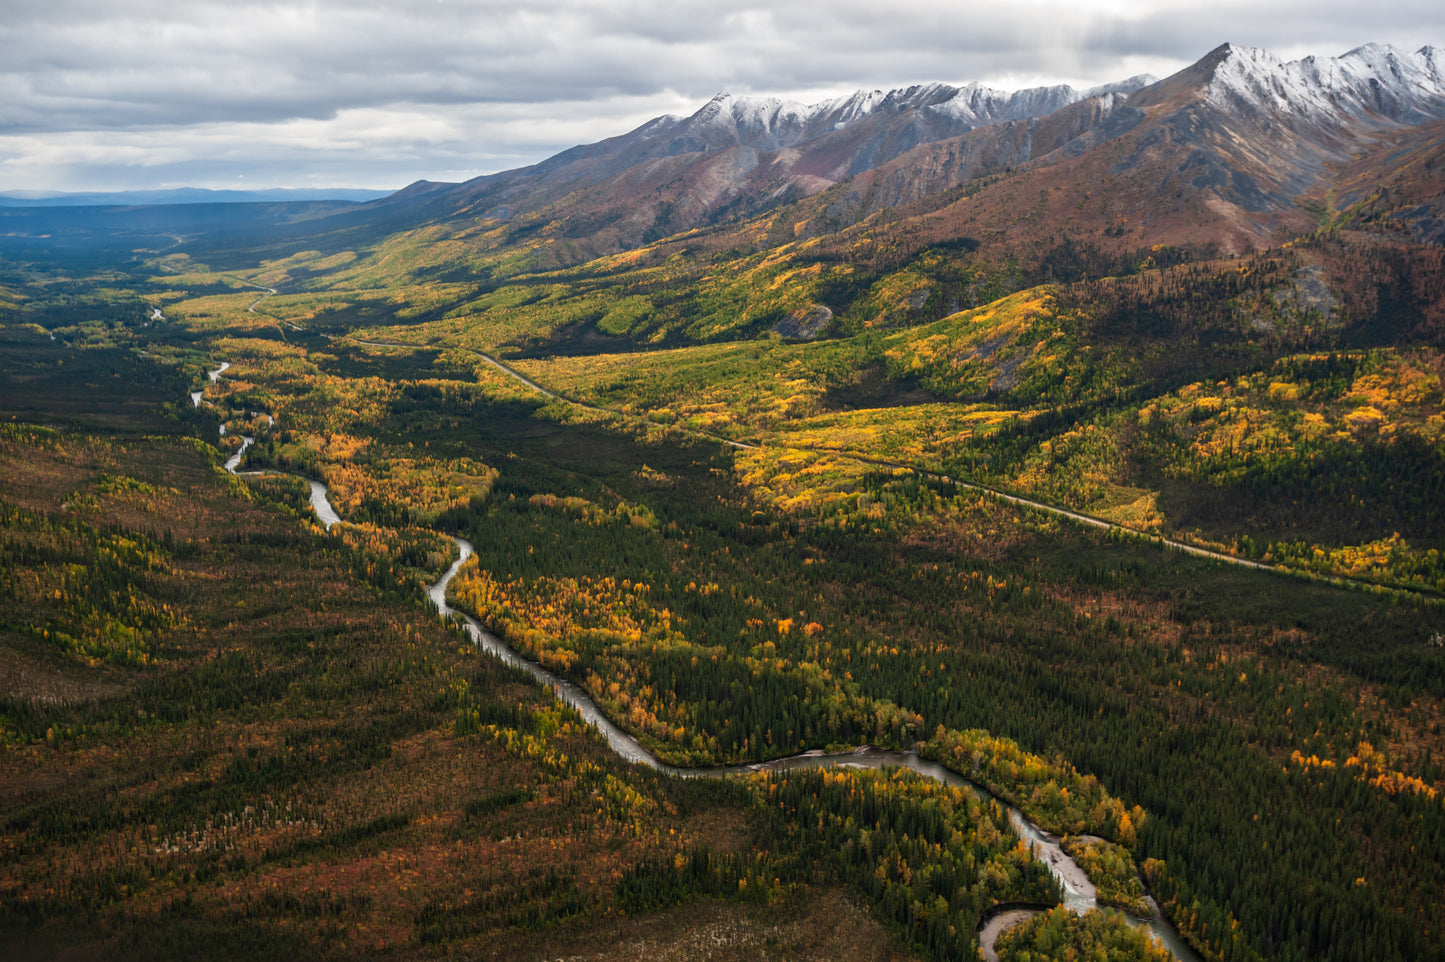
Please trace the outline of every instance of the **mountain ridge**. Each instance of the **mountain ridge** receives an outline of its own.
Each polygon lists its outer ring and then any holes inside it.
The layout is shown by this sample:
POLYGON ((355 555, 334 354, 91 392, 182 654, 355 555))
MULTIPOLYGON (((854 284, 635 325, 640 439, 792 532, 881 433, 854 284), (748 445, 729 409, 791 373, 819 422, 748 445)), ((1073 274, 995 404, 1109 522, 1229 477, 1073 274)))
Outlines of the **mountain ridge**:
POLYGON ((768 97, 738 97, 724 90, 690 116, 663 115, 643 127, 712 128, 738 136, 740 143, 776 148, 794 145, 799 139, 837 130, 876 113, 919 110, 969 129, 987 124, 1042 116, 1075 102, 1107 94, 1130 93, 1158 81, 1152 75, 1143 74, 1081 91, 1067 84, 1036 86, 1009 92, 973 81, 960 87, 934 81, 886 90, 862 90, 811 104, 768 97))
MULTIPOLYGON (((667 114, 614 137, 569 149, 530 167, 488 175, 420 196, 422 219, 495 221, 547 235, 538 266, 558 266, 620 251, 689 230, 737 221, 801 202, 799 237, 838 229, 880 210, 911 204, 1006 170, 1030 177, 1058 164, 1049 188, 1074 196, 1072 220, 1094 236, 1133 220, 1132 243, 1173 243, 1191 235, 1236 252, 1265 243, 1280 230, 1305 227, 1300 197, 1321 190, 1332 169, 1368 152, 1383 134, 1445 117, 1445 80, 1437 47, 1409 53, 1387 45, 1365 44, 1337 57, 1285 61, 1267 51, 1226 43, 1162 81, 1145 74, 1081 91, 1063 84, 1005 92, 980 84, 923 83, 889 90, 861 90, 813 104, 721 92, 686 118, 667 114), (1114 195, 1102 208, 1095 203, 1101 189, 1114 195), (809 199, 827 195, 821 208, 809 199)), ((1019 234, 1015 207, 1002 203, 981 222, 954 226, 980 235, 1019 234)))
POLYGON ((1247 105, 1285 114, 1299 113, 1319 123, 1343 114, 1358 117, 1374 114, 1410 124, 1434 116, 1445 107, 1445 60, 1434 47, 1426 46, 1411 54, 1389 45, 1372 43, 1359 46, 1338 57, 1323 59, 1313 56, 1287 62, 1264 50, 1229 44, 1206 94, 1217 107, 1247 105))
POLYGON ((1082 92, 1064 84, 1005 92, 977 83, 957 87, 940 83, 917 84, 888 91, 859 91, 811 105, 769 97, 737 97, 723 90, 689 116, 663 115, 625 133, 590 144, 575 146, 531 166, 476 177, 455 187, 456 209, 507 220, 523 209, 544 206, 578 190, 588 189, 643 163, 667 163, 681 157, 697 161, 741 148, 741 166, 751 172, 758 163, 748 152, 767 154, 801 148, 799 156, 783 158, 788 170, 798 167, 798 179, 790 184, 769 184, 766 192, 812 193, 884 163, 922 143, 938 141, 998 122, 1042 116, 1091 96, 1115 96, 1142 88, 1155 78, 1140 75, 1082 92))

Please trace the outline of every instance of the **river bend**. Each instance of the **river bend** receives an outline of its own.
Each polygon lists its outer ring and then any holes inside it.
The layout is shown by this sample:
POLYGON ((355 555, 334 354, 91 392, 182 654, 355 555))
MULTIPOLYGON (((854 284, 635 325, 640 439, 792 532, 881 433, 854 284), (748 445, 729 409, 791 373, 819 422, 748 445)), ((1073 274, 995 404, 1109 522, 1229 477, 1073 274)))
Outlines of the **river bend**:
MULTIPOLYGON (((999 799, 945 766, 914 754, 865 746, 843 754, 814 751, 765 762, 742 765, 688 768, 667 764, 656 758, 634 737, 611 722, 580 686, 556 675, 515 651, 468 613, 452 608, 446 601, 447 588, 465 562, 476 552, 468 540, 455 536, 460 555, 438 582, 427 588, 427 596, 440 615, 459 619, 474 643, 503 662, 527 672, 599 730, 615 753, 632 763, 645 765, 676 777, 722 777, 765 771, 783 771, 814 767, 904 768, 947 785, 958 787, 981 798, 990 798, 1006 809, 1011 824, 1059 882, 1064 893, 1064 904, 1079 914, 1097 907, 1096 889, 1084 871, 1062 849, 1059 839, 1028 820, 1017 807, 999 799)), ((1143 926, 1181 962, 1203 962, 1161 912, 1151 919, 1130 918, 1135 925, 1143 926)))
MULTIPOLYGON (((427 598, 441 617, 458 619, 469 637, 478 647, 512 667, 525 671, 596 728, 616 754, 630 763, 644 765, 676 777, 720 777, 811 768, 867 768, 904 767, 916 773, 998 803, 1006 809, 1011 824, 1058 881, 1064 894, 1064 904, 1079 914, 1098 906, 1095 888, 1085 872, 1063 850, 1058 839, 1027 819, 1021 810, 981 788, 945 766, 914 754, 865 746, 843 753, 808 752, 771 761, 740 765, 688 768, 671 765, 655 757, 634 737, 613 723, 581 687, 523 656, 482 625, 474 616, 451 607, 445 598, 448 586, 476 549, 467 539, 453 536, 460 554, 437 582, 426 589, 427 598)), ((1150 919, 1129 918, 1133 924, 1144 927, 1181 962, 1203 962, 1161 912, 1150 919)), ((326 484, 302 475, 289 474, 309 483, 311 506, 327 531, 341 520, 328 499, 326 484)), ((238 475, 287 474, 271 471, 239 471, 240 465, 254 438, 243 437, 241 448, 223 463, 226 471, 238 475)), ((213 382, 230 366, 226 363, 207 374, 213 382)), ((991 947, 1001 930, 996 926, 989 933, 991 947)), ((1013 915, 1011 925, 1027 918, 1027 913, 1013 915)))

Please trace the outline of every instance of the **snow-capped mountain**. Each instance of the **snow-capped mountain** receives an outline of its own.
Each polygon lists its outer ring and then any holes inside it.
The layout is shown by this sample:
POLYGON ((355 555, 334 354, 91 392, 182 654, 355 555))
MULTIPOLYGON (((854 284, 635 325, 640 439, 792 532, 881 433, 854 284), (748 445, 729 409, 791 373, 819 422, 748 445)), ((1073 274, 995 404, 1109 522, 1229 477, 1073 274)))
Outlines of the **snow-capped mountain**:
POLYGON ((1341 55, 1286 62, 1268 52, 1225 44, 1162 82, 1144 75, 1082 91, 1061 84, 1010 92, 983 86, 936 83, 858 92, 812 104, 721 92, 689 116, 662 116, 618 137, 570 149, 534 166, 398 196, 395 216, 449 221, 469 217, 516 222, 514 230, 545 231, 561 264, 797 203, 794 237, 833 232, 883 209, 912 205, 919 211, 947 191, 1008 174, 995 206, 984 196, 939 222, 974 236, 1021 237, 1065 223, 1105 242, 1217 242, 1226 250, 1253 246, 1315 217, 1303 207, 1339 169, 1401 133, 1445 117, 1445 56, 1431 46, 1412 53, 1372 43, 1341 55), (1017 198, 1035 198, 1026 227, 1017 198))
POLYGON ((907 113, 917 114, 917 122, 931 126, 943 135, 954 136, 975 128, 1004 121, 1037 118, 1084 99, 1111 94, 1127 94, 1156 82, 1151 75, 1142 75, 1082 92, 1068 85, 1045 86, 1010 92, 972 82, 962 87, 933 83, 888 90, 861 91, 813 104, 767 97, 735 96, 728 92, 720 93, 690 117, 665 116, 644 127, 649 138, 667 136, 714 144, 732 142, 762 149, 782 149, 835 132, 866 119, 879 120, 907 113))
MULTIPOLYGON (((1101 97, 1089 102, 1096 114, 1085 127, 1078 103, 1031 122, 1025 132, 1000 123, 927 145, 854 178, 838 190, 829 210, 856 221, 885 206, 926 203, 926 198, 999 170, 1010 170, 1009 179, 935 219, 946 233, 1005 238, 1016 244, 1065 222, 1074 236, 1125 244, 1216 244, 1227 253, 1264 245, 1317 226, 1321 212, 1369 196, 1384 178, 1398 178, 1400 164, 1417 162, 1429 171, 1445 147, 1445 95, 1439 50, 1428 46, 1412 54, 1382 45, 1366 45, 1337 57, 1312 57, 1290 63, 1264 51, 1224 44, 1180 72, 1114 102, 1101 97), (1027 218, 1020 216, 1019 197, 1040 199, 1027 218)), ((1436 236, 1442 204, 1407 188, 1391 194, 1411 197, 1416 209, 1397 215, 1421 236, 1436 236)))
POLYGON ((1144 75, 1083 92, 1063 84, 1009 92, 974 83, 960 87, 938 82, 888 90, 866 90, 814 104, 722 92, 689 116, 661 116, 626 134, 568 150, 532 167, 481 177, 454 188, 451 199, 468 210, 503 219, 620 178, 600 204, 617 207, 628 222, 639 222, 648 209, 622 199, 631 192, 680 196, 664 203, 670 216, 653 229, 685 229, 726 205, 743 212, 812 194, 899 157, 918 146, 952 138, 999 123, 1030 122, 1092 98, 1103 103, 1106 110, 1155 79, 1144 75))
POLYGON ((1287 63, 1265 50, 1228 45, 1214 52, 1220 58, 1206 91, 1208 102, 1222 109, 1262 111, 1285 117, 1302 118, 1315 123, 1337 123, 1341 120, 1374 116, 1402 123, 1416 123, 1445 111, 1445 55, 1429 45, 1411 54, 1389 45, 1367 44, 1334 58, 1309 57, 1287 63))

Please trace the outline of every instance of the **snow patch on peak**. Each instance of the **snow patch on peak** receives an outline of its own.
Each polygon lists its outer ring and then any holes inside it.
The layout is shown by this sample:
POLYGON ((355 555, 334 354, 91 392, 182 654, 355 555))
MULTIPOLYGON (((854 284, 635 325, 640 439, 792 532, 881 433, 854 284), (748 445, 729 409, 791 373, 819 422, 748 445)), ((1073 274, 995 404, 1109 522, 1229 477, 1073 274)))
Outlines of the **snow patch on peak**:
POLYGON ((889 94, 883 91, 875 89, 870 91, 859 90, 852 94, 815 105, 815 109, 820 116, 831 116, 833 120, 832 129, 840 129, 852 122, 870 114, 886 101, 889 94))
POLYGON ((647 122, 637 129, 638 133, 645 137, 655 136, 658 132, 675 126, 683 122, 685 118, 672 114, 664 114, 647 122))
POLYGON ((1014 92, 1001 91, 975 82, 957 90, 950 99, 928 106, 929 110, 957 122, 978 126, 1004 121, 1040 117, 1081 99, 1079 92, 1067 85, 1030 88, 1014 92))
POLYGON ((1078 100, 1079 94, 1069 87, 1046 87, 1010 93, 972 83, 962 88, 936 82, 888 90, 864 90, 812 105, 766 97, 737 97, 725 92, 717 95, 688 120, 705 129, 734 134, 742 141, 758 144, 773 143, 783 145, 808 134, 814 125, 835 131, 881 110, 894 115, 911 109, 927 111, 953 123, 971 127, 1009 119, 1038 116, 1078 100))
POLYGON ((1085 98, 1090 98, 1118 94, 1126 95, 1159 82, 1159 78, 1151 74, 1144 73, 1119 81, 1089 88, 1081 94, 1085 98))
POLYGON ((690 117, 667 126, 668 134, 681 127, 683 135, 697 136, 713 146, 730 141, 763 149, 780 149, 829 131, 841 130, 868 116, 881 113, 887 116, 916 111, 930 122, 928 129, 941 136, 938 131, 953 128, 958 132, 998 122, 1039 118, 1087 97, 1115 94, 1125 95, 1157 81, 1153 76, 1141 75, 1081 92, 1067 85, 1045 86, 1007 92, 974 81, 961 87, 939 82, 922 83, 888 90, 863 90, 810 105, 771 97, 737 96, 724 89, 690 117))
POLYGON ((770 97, 737 97, 724 90, 686 121, 694 130, 709 131, 736 138, 739 143, 752 143, 764 147, 775 147, 785 145, 798 135, 816 109, 799 103, 770 97))
POLYGON ((1229 45, 1214 52, 1221 55, 1206 90, 1206 100, 1225 109, 1251 108, 1318 121, 1375 114, 1397 121, 1413 121, 1445 113, 1445 79, 1442 75, 1440 60, 1432 47, 1411 54, 1385 44, 1365 44, 1335 58, 1309 57, 1289 63, 1266 51, 1229 45))
POLYGON ((931 105, 935 103, 947 101, 956 95, 957 89, 953 86, 937 82, 911 86, 897 95, 896 99, 911 105, 931 105))

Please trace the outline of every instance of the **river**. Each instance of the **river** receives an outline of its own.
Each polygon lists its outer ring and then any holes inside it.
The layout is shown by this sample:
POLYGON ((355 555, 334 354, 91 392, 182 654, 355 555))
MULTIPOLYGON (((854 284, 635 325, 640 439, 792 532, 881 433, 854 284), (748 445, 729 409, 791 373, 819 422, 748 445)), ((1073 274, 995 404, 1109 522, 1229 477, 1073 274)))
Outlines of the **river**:
MULTIPOLYGON (((453 537, 460 554, 437 582, 426 589, 427 598, 441 617, 459 619, 471 640, 490 655, 531 675, 600 732, 612 750, 629 763, 644 765, 677 777, 724 777, 766 771, 785 771, 811 767, 904 768, 1003 805, 1016 832, 1030 844, 1035 855, 1061 884, 1065 905, 1078 914, 1098 907, 1095 887, 1086 874, 1061 847, 1059 839, 1028 820, 1018 808, 998 798, 947 767, 914 754, 865 746, 843 753, 809 752, 770 761, 743 765, 685 768, 664 763, 608 718, 580 686, 553 673, 515 651, 508 644, 484 628, 474 616, 451 607, 446 600, 447 587, 476 549, 467 539, 453 537)), ((1181 962, 1203 962, 1161 912, 1148 920, 1127 916, 1133 924, 1144 928, 1181 962)), ((310 504, 327 531, 341 520, 329 501, 325 483, 293 473, 310 485, 310 504)), ((244 436, 241 448, 223 463, 229 473, 241 475, 282 474, 268 471, 240 472, 239 467, 254 438, 244 436)), ((1007 924, 987 926, 988 949, 1007 924)), ((1033 913, 1012 913, 1008 924, 1016 924, 1033 913)), ((230 365, 225 363, 209 375, 213 381, 230 365)))
MULTIPOLYGON (((998 798, 947 767, 911 753, 864 746, 849 752, 831 754, 815 751, 762 763, 704 768, 684 768, 661 762, 628 733, 612 723, 580 686, 553 673, 515 651, 508 644, 484 628, 476 618, 447 604, 446 590, 466 560, 475 553, 472 543, 456 536, 460 556, 426 594, 440 616, 460 618, 472 642, 504 662, 521 669, 546 686, 601 733, 615 753, 630 762, 644 765, 678 777, 714 777, 814 767, 905 768, 948 785, 956 786, 983 798, 991 798, 1005 808, 1016 832, 1031 844, 1035 854, 1058 880, 1064 893, 1064 904, 1079 914, 1097 907, 1096 890, 1086 874, 1061 847, 1059 839, 1028 820, 1018 808, 998 798)), ((1203 962, 1161 912, 1150 919, 1129 917, 1133 924, 1144 927, 1181 962, 1203 962)))
MULTIPOLYGON (((222 362, 218 368, 207 372, 208 380, 213 383, 218 382, 221 374, 225 372, 230 366, 230 362, 222 362)), ((193 403, 193 407, 199 407, 201 403, 203 395, 203 391, 193 391, 188 394, 193 403)), ((221 434, 225 433, 223 424, 221 434)))
MULTIPOLYGON (((309 500, 312 508, 325 529, 329 531, 334 524, 339 523, 341 519, 328 500, 328 489, 322 482, 299 475, 263 470, 242 472, 238 470, 246 451, 255 441, 247 435, 238 451, 225 461, 224 467, 228 472, 241 476, 254 476, 272 474, 294 477, 307 482, 310 488, 309 500)), ((224 424, 221 432, 224 436, 224 424)))

